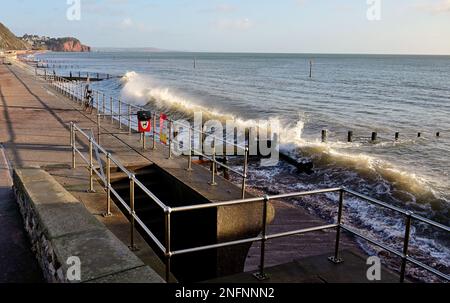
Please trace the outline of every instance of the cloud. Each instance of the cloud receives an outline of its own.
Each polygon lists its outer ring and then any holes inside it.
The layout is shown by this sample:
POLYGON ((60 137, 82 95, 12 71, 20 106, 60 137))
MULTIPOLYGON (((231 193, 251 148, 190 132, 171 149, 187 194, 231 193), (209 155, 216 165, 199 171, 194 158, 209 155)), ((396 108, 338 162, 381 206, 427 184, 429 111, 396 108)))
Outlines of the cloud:
POLYGON ((217 6, 216 5, 215 11, 216 9, 216 12, 224 13, 228 13, 237 11, 237 8, 235 6, 228 4, 221 4, 217 6))
POLYGON ((426 2, 419 3, 415 5, 418 9, 424 10, 435 14, 450 13, 450 0, 441 0, 435 1, 431 4, 429 0, 425 3, 426 2))
POLYGON ((216 26, 218 28, 222 30, 247 30, 254 26, 252 21, 248 18, 244 18, 240 19, 221 19, 217 21, 216 26))
POLYGON ((214 7, 200 10, 200 12, 211 13, 221 14, 225 14, 232 13, 238 11, 238 9, 236 6, 229 4, 228 4, 222 3, 224 4, 220 4, 214 7))
POLYGON ((123 19, 120 25, 123 28, 129 28, 133 26, 133 22, 131 18, 127 18, 123 19))
POLYGON ((154 33, 160 30, 145 23, 137 21, 135 21, 129 17, 125 17, 119 24, 114 27, 120 30, 124 30, 137 32, 144 33, 154 33))
POLYGON ((129 4, 128 0, 106 0, 102 1, 88 0, 83 0, 81 8, 83 13, 85 12, 90 14, 102 16, 122 16, 127 13, 125 11, 127 4, 129 4))
POLYGON ((305 4, 306 0, 294 0, 294 1, 297 5, 302 6, 305 4))

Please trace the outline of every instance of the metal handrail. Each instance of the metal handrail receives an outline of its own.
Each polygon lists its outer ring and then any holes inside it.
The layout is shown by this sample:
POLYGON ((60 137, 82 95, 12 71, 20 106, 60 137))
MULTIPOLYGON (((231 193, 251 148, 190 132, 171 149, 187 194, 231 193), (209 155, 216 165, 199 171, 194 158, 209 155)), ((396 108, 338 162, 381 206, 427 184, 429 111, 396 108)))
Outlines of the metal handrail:
MULTIPOLYGON (((339 192, 340 196, 338 219, 338 223, 329 225, 321 226, 269 235, 266 235, 266 227, 264 227, 262 236, 254 238, 235 241, 185 249, 177 251, 173 251, 166 257, 170 258, 171 256, 229 246, 251 242, 262 241, 260 271, 255 275, 260 279, 266 279, 267 277, 264 272, 264 261, 265 241, 272 239, 291 236, 309 232, 325 230, 335 228, 337 229, 335 255, 329 258, 331 262, 339 263, 343 261, 339 256, 340 234, 340 228, 355 236, 359 237, 403 259, 400 271, 400 282, 404 282, 406 271, 406 263, 410 262, 444 279, 450 281, 450 276, 428 266, 412 258, 408 254, 408 246, 410 239, 410 235, 411 219, 413 218, 444 230, 449 232, 450 228, 438 223, 393 206, 345 188, 330 188, 332 189, 319 190, 270 196, 241 200, 211 203, 202 205, 195 205, 171 208, 170 212, 174 213, 225 206, 227 206, 264 201, 265 206, 269 201, 278 199, 299 197, 326 193, 339 192), (344 193, 355 195, 373 204, 385 207, 407 216, 405 228, 404 251, 400 252, 384 244, 365 236, 348 226, 342 223, 342 215, 344 199, 344 193)), ((263 217, 267 220, 267 207, 264 207, 263 217)), ((265 220, 262 224, 265 225, 265 220)))
MULTIPOLYGON (((176 124, 189 129, 189 149, 187 170, 192 171, 192 156, 199 156, 211 161, 212 165, 211 174, 211 181, 208 183, 213 186, 217 185, 216 180, 216 171, 217 167, 221 167, 237 175, 242 178, 241 187, 241 198, 244 199, 246 192, 245 188, 248 177, 248 166, 249 148, 234 143, 215 136, 208 135, 215 140, 213 142, 214 146, 212 156, 198 150, 193 146, 192 141, 197 133, 203 136, 207 134, 205 131, 196 129, 191 126, 167 118, 169 125, 168 145, 169 147, 169 159, 172 159, 172 145, 181 143, 173 138, 173 125, 176 124), (244 151, 243 171, 241 172, 217 160, 215 144, 216 140, 233 146, 244 151)), ((101 117, 111 117, 111 122, 117 119, 119 123, 119 128, 122 129, 122 117, 126 117, 125 121, 128 122, 128 134, 132 134, 132 130, 133 126, 137 126, 137 122, 133 121, 132 116, 136 116, 132 109, 142 110, 146 110, 142 107, 134 105, 113 97, 109 96, 109 106, 105 105, 107 97, 105 93, 97 90, 92 90, 94 99, 93 106, 98 109, 97 120, 97 142, 100 143, 100 136, 105 134, 100 132, 101 126, 101 117), (128 106, 128 113, 122 113, 121 109, 123 105, 128 106), (115 110, 117 102, 119 106, 118 113, 115 110)), ((81 82, 74 82, 56 75, 49 75, 50 83, 60 92, 76 101, 83 102, 83 95, 81 82)), ((158 138, 161 144, 161 135, 156 132, 156 118, 158 113, 153 111, 152 114, 154 120, 153 131, 153 149, 157 148, 155 144, 158 138)), ((144 133, 141 138, 144 151, 146 148, 146 137, 144 133)), ((48 76, 45 76, 46 81, 48 76)))
MULTIPOLYGON (((134 236, 133 232, 135 227, 135 221, 155 243, 160 248, 162 252, 165 252, 164 246, 159 241, 155 235, 153 234, 136 214, 134 210, 134 202, 129 206, 113 187, 110 180, 111 162, 115 164, 130 180, 132 182, 142 189, 145 194, 150 198, 164 211, 167 207, 137 179, 135 175, 125 168, 122 164, 103 148, 94 140, 92 134, 91 137, 75 124, 73 122, 70 124, 71 134, 71 146, 73 151, 72 168, 76 168, 76 154, 78 154, 85 163, 89 166, 90 174, 90 191, 93 191, 93 184, 94 172, 105 185, 105 189, 107 192, 107 211, 104 216, 110 216, 111 202, 110 196, 111 192, 123 206, 132 218, 131 231, 131 243, 130 247, 134 247, 134 236), (107 177, 103 176, 95 167, 92 162, 93 145, 101 152, 101 153, 107 157, 107 177), (89 150, 89 160, 76 146, 77 138, 76 133, 80 134, 85 138, 89 140, 90 147, 89 150)), ((131 196, 134 197, 134 185, 131 196)))
POLYGON ((94 167, 92 161, 92 147, 94 146, 107 157, 107 178, 98 176, 107 185, 104 189, 108 192, 107 207, 110 211, 110 193, 112 192, 125 207, 131 216, 131 247, 134 248, 134 226, 136 221, 139 225, 165 255, 166 263, 166 282, 170 281, 171 258, 176 255, 249 243, 257 241, 261 242, 261 250, 259 271, 255 276, 259 279, 267 279, 265 272, 265 260, 266 240, 285 237, 323 230, 336 228, 336 236, 334 256, 330 257, 330 261, 337 263, 343 262, 339 255, 340 239, 341 230, 345 231, 383 249, 388 251, 402 259, 400 271, 400 282, 404 282, 407 262, 411 263, 450 282, 450 276, 416 260, 408 255, 412 220, 417 220, 448 232, 450 231, 449 227, 372 198, 344 187, 292 193, 238 200, 186 206, 171 208, 167 206, 161 201, 137 179, 135 175, 127 170, 122 164, 103 148, 90 136, 72 122, 71 127, 71 143, 73 155, 73 169, 76 165, 75 156, 77 152, 90 169, 90 188, 92 189, 94 167), (178 250, 171 250, 171 239, 172 235, 171 224, 171 213, 184 212, 202 209, 245 204, 245 203, 263 202, 262 223, 262 232, 260 236, 209 245, 178 250), (272 200, 300 197, 334 192, 339 193, 339 199, 337 223, 269 235, 267 233, 268 203, 272 200), (368 202, 394 211, 405 216, 405 233, 402 253, 380 242, 363 235, 342 222, 345 193, 355 196, 368 202), (135 184, 165 212, 165 245, 162 244, 137 216, 134 209, 134 190, 135 184), (110 180, 110 162, 115 163, 119 169, 130 178, 130 207, 126 203, 112 187, 110 180), (85 158, 76 146, 76 133, 82 134, 90 142, 90 159, 85 158))

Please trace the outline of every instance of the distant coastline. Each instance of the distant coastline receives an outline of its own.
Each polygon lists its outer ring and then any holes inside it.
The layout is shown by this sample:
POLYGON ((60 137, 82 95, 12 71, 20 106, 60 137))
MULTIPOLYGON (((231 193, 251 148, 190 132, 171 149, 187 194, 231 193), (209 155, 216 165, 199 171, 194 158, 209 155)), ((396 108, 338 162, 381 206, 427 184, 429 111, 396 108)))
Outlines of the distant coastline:
POLYGON ((13 33, 4 25, 0 22, 0 50, 5 51, 43 51, 66 52, 90 52, 92 47, 82 44, 78 39, 73 37, 53 38, 45 36, 32 35, 26 34, 22 37, 18 37, 13 33))

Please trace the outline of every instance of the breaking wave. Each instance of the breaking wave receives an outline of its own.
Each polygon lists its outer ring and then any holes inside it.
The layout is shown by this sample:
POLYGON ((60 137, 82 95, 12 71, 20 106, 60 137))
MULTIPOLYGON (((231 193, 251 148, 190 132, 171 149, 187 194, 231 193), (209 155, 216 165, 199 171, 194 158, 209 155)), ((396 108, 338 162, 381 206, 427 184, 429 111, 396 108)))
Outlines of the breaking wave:
MULTIPOLYGON (((277 117, 269 119, 270 124, 279 131, 280 151, 297 160, 308 160, 314 162, 314 173, 310 176, 296 172, 288 165, 282 164, 275 168, 264 169, 257 166, 250 167, 251 173, 249 184, 274 192, 283 192, 340 186, 344 185, 357 191, 401 207, 406 208, 449 226, 449 201, 437 194, 427 180, 416 174, 398 168, 390 162, 357 151, 363 149, 365 143, 324 143, 317 141, 309 141, 301 137, 305 124, 301 119, 294 124, 288 123, 277 117)), ((134 72, 129 72, 122 78, 122 98, 143 106, 150 106, 168 114, 177 119, 191 119, 194 112, 201 112, 205 120, 233 121, 239 125, 250 127, 258 126, 264 122, 246 119, 202 104, 201 100, 194 99, 174 89, 162 85, 150 77, 134 72)), ((384 210, 354 198, 349 198, 347 204, 351 223, 375 237, 391 243, 401 243, 404 218, 387 215, 384 210)), ((447 245, 443 245, 423 233, 426 227, 413 228, 412 251, 428 251, 432 258, 438 260, 450 255, 447 245)), ((325 203, 321 200, 313 200, 307 205, 300 205, 312 208, 321 215, 334 213, 335 203, 325 203)), ((374 248, 361 242, 361 246, 368 252, 373 252, 374 248)), ((391 147, 392 143, 381 143, 378 148, 391 147)), ((443 266, 450 267, 450 262, 445 262, 443 266)), ((337 199, 330 196, 330 200, 337 199)), ((409 144, 407 141, 400 144, 409 144)))

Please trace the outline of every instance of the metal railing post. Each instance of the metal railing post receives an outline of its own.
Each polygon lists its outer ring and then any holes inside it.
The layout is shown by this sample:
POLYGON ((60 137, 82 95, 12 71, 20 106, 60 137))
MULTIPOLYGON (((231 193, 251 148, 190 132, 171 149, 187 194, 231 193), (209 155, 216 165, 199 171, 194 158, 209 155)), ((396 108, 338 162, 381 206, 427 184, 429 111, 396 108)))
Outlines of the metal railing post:
POLYGON ((265 253, 267 237, 267 218, 268 204, 270 199, 268 195, 267 194, 264 198, 263 206, 262 227, 262 239, 261 244, 260 259, 259 272, 254 274, 255 278, 259 280, 259 281, 263 281, 269 279, 269 276, 265 273, 264 268, 265 270, 265 253))
POLYGON ((145 152, 146 148, 146 135, 144 131, 142 134, 142 148, 145 152))
POLYGON ((171 212, 170 208, 167 208, 165 212, 165 247, 166 245, 165 260, 166 270, 165 275, 165 279, 167 283, 170 283, 171 263, 171 212))
POLYGON ((110 97, 110 109, 111 121, 111 125, 113 122, 113 97, 110 97))
POLYGON ((100 140, 101 132, 101 118, 100 120, 101 114, 97 114, 97 142, 100 146, 101 142, 100 140))
POLYGON ((400 273, 400 282, 403 283, 405 279, 406 271, 406 267, 408 255, 408 249, 410 237, 411 225, 412 214, 411 212, 407 212, 406 216, 405 225, 405 233, 404 240, 403 253, 401 266, 400 273))
POLYGON ((111 209, 111 155, 109 152, 106 156, 106 184, 105 189, 107 193, 107 203, 106 212, 104 215, 104 217, 110 217, 112 216, 111 209))
POLYGON ((133 251, 134 251, 138 250, 134 242, 134 238, 135 220, 135 214, 136 216, 135 209, 135 175, 130 175, 130 226, 130 244, 129 248, 133 251))
POLYGON ((211 182, 209 182, 209 185, 213 186, 217 186, 216 179, 215 181, 216 167, 217 163, 216 162, 216 153, 215 138, 213 141, 213 148, 212 161, 212 165, 211 169, 212 173, 211 178, 211 182))
POLYGON ((93 155, 93 140, 92 136, 90 136, 89 141, 89 169, 90 173, 89 180, 89 188, 88 192, 92 193, 96 192, 94 190, 94 178, 93 155))
POLYGON ((191 171, 193 170, 192 167, 192 132, 193 134, 191 126, 189 124, 188 139, 189 152, 188 157, 188 166, 187 171, 191 171))
POLYGON ((241 195, 242 199, 245 199, 246 189, 246 182, 248 171, 248 162, 249 152, 249 148, 247 145, 245 149, 244 164, 243 169, 242 186, 242 190, 241 195))
POLYGON ((72 121, 70 125, 71 136, 71 140, 72 156, 72 168, 75 169, 76 167, 76 150, 75 141, 76 143, 75 136, 75 129, 74 124, 72 121))
POLYGON ((171 119, 169 122, 169 143, 168 141, 169 145, 169 155, 168 159, 172 159, 172 131, 173 123, 171 119))
POLYGON ((121 131, 122 127, 122 120, 121 116, 122 108, 122 102, 120 98, 119 97, 118 103, 119 109, 118 107, 119 123, 119 128, 121 131))
POLYGON ((80 85, 80 105, 83 105, 84 97, 84 90, 82 85, 80 85))
MULTIPOLYGON (((106 114, 106 98, 104 92, 102 95, 102 113, 105 114, 106 114)), ((103 120, 105 117, 106 116, 103 116, 103 120)))
POLYGON ((153 138, 152 149, 155 150, 156 148, 156 113, 153 113, 153 138))
POLYGON ((336 264, 342 263, 344 260, 341 258, 339 256, 340 237, 341 231, 342 217, 343 211, 344 195, 345 191, 342 188, 339 192, 339 206, 337 220, 337 224, 335 248, 334 256, 330 257, 329 258, 330 261, 336 264))
POLYGON ((130 103, 128 106, 128 132, 130 136, 132 132, 132 111, 130 103))

